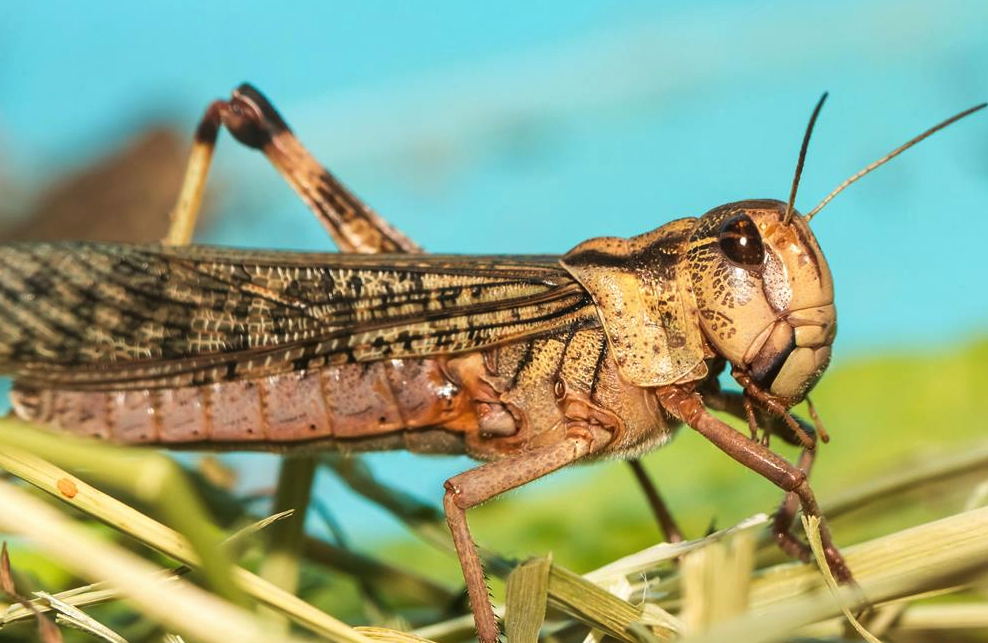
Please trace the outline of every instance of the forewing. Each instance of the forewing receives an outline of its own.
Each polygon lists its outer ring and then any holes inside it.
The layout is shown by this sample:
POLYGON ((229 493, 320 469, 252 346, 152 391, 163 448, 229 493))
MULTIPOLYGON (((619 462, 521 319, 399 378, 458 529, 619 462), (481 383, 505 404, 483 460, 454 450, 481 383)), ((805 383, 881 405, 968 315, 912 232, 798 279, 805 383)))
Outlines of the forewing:
POLYGON ((559 264, 556 257, 303 254, 201 247, 176 248, 72 243, 0 245, 0 371, 31 384, 88 388, 121 388, 179 386, 253 377, 335 363, 447 354, 598 323, 589 295, 559 264))

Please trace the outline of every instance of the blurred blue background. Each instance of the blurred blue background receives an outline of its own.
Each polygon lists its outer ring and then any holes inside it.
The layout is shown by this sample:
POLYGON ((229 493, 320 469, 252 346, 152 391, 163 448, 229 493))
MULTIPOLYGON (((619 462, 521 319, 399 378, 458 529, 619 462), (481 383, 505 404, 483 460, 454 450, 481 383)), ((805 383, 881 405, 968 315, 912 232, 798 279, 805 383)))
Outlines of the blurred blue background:
MULTIPOLYGON (((82 165, 153 120, 168 119, 190 136, 207 103, 248 79, 271 98, 306 145, 365 200, 430 251, 504 253, 562 252, 591 236, 639 234, 680 216, 695 216, 723 202, 758 197, 786 198, 805 121, 822 90, 832 92, 812 142, 796 206, 806 212, 845 177, 932 124, 988 97, 988 3, 978 0, 793 3, 782 0, 681 2, 399 3, 382 0, 350 3, 168 2, 4 3, 0 8, 0 166, 4 192, 27 193, 54 174, 82 165)), ((840 323, 834 366, 851 356, 884 350, 924 351, 985 332, 988 316, 985 257, 988 226, 988 116, 982 114, 939 134, 843 194, 813 223, 835 276, 840 323)), ((222 136, 212 177, 221 217, 200 241, 244 246, 330 250, 328 236, 261 157, 222 136)), ((423 496, 439 499, 442 479, 469 466, 467 461, 395 455, 372 456, 375 471, 423 496)), ((328 477, 318 484, 352 531, 391 533, 390 519, 353 499, 328 477)), ((264 485, 274 473, 273 457, 238 455, 250 486, 264 485)))

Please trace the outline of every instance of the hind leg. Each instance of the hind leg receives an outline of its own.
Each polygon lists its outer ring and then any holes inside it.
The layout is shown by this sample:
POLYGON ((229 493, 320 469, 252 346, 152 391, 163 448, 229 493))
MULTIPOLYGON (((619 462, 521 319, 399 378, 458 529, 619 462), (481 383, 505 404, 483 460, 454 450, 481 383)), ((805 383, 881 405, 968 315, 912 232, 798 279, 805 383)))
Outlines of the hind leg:
POLYGON ((420 252, 419 246, 388 223, 344 186, 307 151, 269 101, 255 87, 245 84, 237 88, 228 101, 217 100, 208 107, 196 131, 183 185, 172 213, 172 225, 163 242, 168 245, 184 245, 191 241, 201 203, 204 188, 220 128, 225 127, 242 144, 262 152, 323 223, 341 251, 360 253, 403 252, 420 252))

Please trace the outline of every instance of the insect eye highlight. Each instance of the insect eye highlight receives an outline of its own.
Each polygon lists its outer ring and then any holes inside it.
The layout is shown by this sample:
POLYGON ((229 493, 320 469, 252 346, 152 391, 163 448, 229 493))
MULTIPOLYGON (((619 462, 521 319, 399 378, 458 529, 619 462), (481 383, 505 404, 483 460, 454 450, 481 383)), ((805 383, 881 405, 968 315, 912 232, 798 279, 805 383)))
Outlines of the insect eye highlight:
POLYGON ((721 250, 728 259, 741 267, 751 269, 760 267, 764 259, 764 250, 758 228, 747 215, 739 215, 729 219, 721 226, 718 238, 718 243, 721 250))

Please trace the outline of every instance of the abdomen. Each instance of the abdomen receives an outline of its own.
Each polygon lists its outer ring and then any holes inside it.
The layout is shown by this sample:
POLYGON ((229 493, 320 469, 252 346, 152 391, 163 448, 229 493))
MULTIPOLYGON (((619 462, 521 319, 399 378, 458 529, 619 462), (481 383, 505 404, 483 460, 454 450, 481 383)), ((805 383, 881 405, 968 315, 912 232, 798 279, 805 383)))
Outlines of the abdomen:
MULTIPOLYGON (((395 360, 362 364, 347 364, 281 374, 255 379, 181 388, 110 391, 83 391, 34 389, 16 384, 10 399, 19 418, 53 425, 72 433, 126 444, 157 444, 162 446, 268 450, 318 443, 331 448, 335 442, 359 441, 407 431, 449 425, 453 433, 469 426, 471 411, 464 389, 450 380, 437 360, 395 360)), ((443 444, 447 449, 455 446, 455 440, 443 444)), ((392 448, 406 448, 410 445, 396 443, 392 448)))
POLYGON ((178 388, 110 391, 36 389, 16 382, 10 399, 17 415, 23 419, 48 424, 76 434, 127 444, 147 444, 180 448, 270 450, 301 448, 363 451, 400 449, 430 453, 465 453, 481 459, 492 459, 558 438, 572 422, 611 424, 619 438, 612 450, 627 451, 668 436, 668 424, 650 402, 649 392, 622 382, 601 329, 587 329, 459 355, 348 364, 291 372, 254 379, 178 388))

